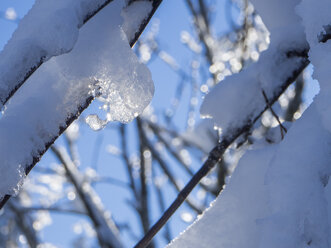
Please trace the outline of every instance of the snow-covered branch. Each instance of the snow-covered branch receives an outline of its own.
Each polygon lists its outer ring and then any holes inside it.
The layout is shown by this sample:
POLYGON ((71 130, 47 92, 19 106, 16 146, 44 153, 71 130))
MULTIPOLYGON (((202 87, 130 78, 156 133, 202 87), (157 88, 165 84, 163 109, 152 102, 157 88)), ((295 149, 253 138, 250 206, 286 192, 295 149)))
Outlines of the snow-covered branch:
POLYGON ((11 40, 7 43, 0 56, 0 75, 2 79, 0 86, 0 109, 4 105, 34 72, 45 62, 51 58, 71 51, 75 44, 78 38, 79 29, 89 20, 102 9, 109 4, 113 0, 100 0, 94 1, 81 0, 77 1, 55 1, 51 3, 37 0, 32 9, 21 21, 18 28, 14 33, 11 40))
MULTIPOLYGON (((220 83, 207 95, 201 108, 202 115, 213 118, 215 125, 222 129, 221 140, 217 146, 212 149, 207 159, 202 166, 191 179, 170 206, 156 223, 135 247, 141 248, 146 246, 163 226, 183 202, 200 180, 210 172, 213 167, 218 163, 227 149, 235 142, 237 138, 250 131, 253 125, 262 115, 266 110, 272 106, 309 63, 308 56, 308 45, 304 37, 304 32, 301 26, 299 17, 294 14, 294 1, 285 7, 280 3, 275 2, 273 6, 275 9, 273 15, 284 15, 284 19, 275 21, 268 16, 266 11, 261 13, 266 15, 266 24, 271 32, 271 43, 268 50, 262 53, 259 61, 237 74, 230 76, 224 81, 220 83), (289 8, 286 13, 284 13, 284 8, 289 8), (284 31, 291 35, 284 35, 284 31)), ((264 10, 271 7, 265 5, 265 2, 256 0, 256 5, 258 10, 264 10)))
MULTIPOLYGON (((138 14, 132 16, 134 22, 132 24, 128 15, 133 13, 128 9, 125 16, 125 30, 119 27, 122 23, 120 14, 122 7, 120 2, 116 1, 104 8, 79 30, 79 37, 74 47, 70 53, 51 59, 31 75, 28 82, 14 95, 8 104, 0 122, 1 149, 4 153, 5 160, 3 164, 4 172, 0 185, 0 194, 4 197, 0 204, 1 208, 18 187, 16 183, 22 183, 22 179, 29 172, 59 135, 69 126, 102 90, 110 91, 105 84, 109 73, 114 72, 117 77, 132 77, 124 82, 136 84, 132 88, 124 83, 115 89, 115 93, 123 95, 125 107, 131 110, 130 117, 123 116, 125 109, 119 110, 116 118, 124 121, 142 111, 150 99, 145 98, 134 105, 128 105, 132 100, 126 89, 131 90, 136 94, 139 92, 151 97, 153 89, 150 80, 146 82, 145 88, 138 84, 137 80, 142 77, 141 73, 148 73, 138 62, 128 44, 123 31, 127 31, 127 36, 132 38, 128 41, 131 45, 135 43, 159 5, 162 0, 152 0, 150 1, 132 1, 132 6, 136 8, 141 4, 150 4, 151 7, 144 10, 138 14), (130 59, 130 61, 123 61, 123 57, 130 59), (109 68, 104 67, 104 62, 109 68), (118 75, 119 70, 123 72, 118 75), (19 169, 15 165, 20 165, 19 169)), ((114 78, 114 81, 123 82, 124 78, 114 78)), ((113 107, 122 108, 114 103, 113 107)), ((13 50, 6 47, 5 51, 13 50)))
MULTIPOLYGON (((261 116, 282 94, 287 88, 299 75, 308 64, 307 51, 299 51, 304 57, 297 57, 295 62, 286 65, 288 70, 282 70, 282 73, 285 73, 284 81, 276 85, 272 88, 269 88, 269 92, 270 96, 268 105, 263 102, 258 105, 257 111, 254 107, 251 111, 243 112, 243 116, 233 116, 233 120, 239 119, 243 120, 230 128, 230 124, 222 135, 220 143, 210 152, 208 157, 202 166, 180 192, 175 200, 151 229, 135 247, 140 248, 145 247, 165 224, 168 220, 188 196, 195 186, 199 183, 202 178, 206 176, 219 161, 227 149, 239 137, 250 130, 252 126, 261 116)), ((255 98, 260 95, 263 99, 263 96, 261 93, 252 92, 251 97, 255 98)), ((266 71, 279 72, 279 70, 271 70, 268 67, 266 71)), ((252 78, 247 77, 247 81, 252 78)), ((259 63, 263 64, 263 60, 259 63)), ((244 74, 242 78, 246 78, 244 74)), ((220 97, 218 101, 222 100, 220 97)), ((219 108, 212 108, 217 110, 219 108)), ((236 78, 236 75, 232 76, 236 78)))
MULTIPOLYGON (((330 113, 330 43, 319 34, 328 34, 326 26, 330 24, 330 1, 326 0, 315 1, 311 0, 273 1, 253 0, 267 26, 273 26, 271 33, 271 40, 291 40, 291 46, 300 48, 300 40, 309 42, 309 59, 306 51, 305 61, 310 61, 314 67, 313 77, 320 83, 320 92, 313 102, 298 121, 294 123, 282 142, 276 145, 256 146, 245 155, 241 159, 235 170, 227 187, 202 218, 190 227, 168 247, 198 247, 201 243, 209 247, 268 247, 273 248, 284 247, 288 248, 297 247, 330 247, 330 186, 330 128, 331 124, 330 113)), ((228 121, 215 111, 213 117, 217 119, 216 123, 224 130, 224 139, 233 124, 235 128, 241 126, 235 120, 228 121)), ((301 49, 287 52, 288 55, 298 57, 301 49)), ((259 84, 257 89, 266 89, 259 84)), ((248 105, 249 111, 253 110, 252 105, 248 105)), ((258 93, 254 95, 258 98, 262 94, 258 93)), ((238 97, 237 101, 243 100, 238 97)))

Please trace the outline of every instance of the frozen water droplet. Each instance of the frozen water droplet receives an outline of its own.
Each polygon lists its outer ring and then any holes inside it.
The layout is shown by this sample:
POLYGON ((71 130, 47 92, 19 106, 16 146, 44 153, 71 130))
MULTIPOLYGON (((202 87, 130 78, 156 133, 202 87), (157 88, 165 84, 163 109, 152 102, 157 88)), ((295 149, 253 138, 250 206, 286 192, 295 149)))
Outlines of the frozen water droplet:
POLYGON ((108 122, 109 121, 102 120, 95 114, 91 115, 90 115, 86 117, 85 121, 90 127, 92 129, 95 131, 97 131, 103 129, 108 122))

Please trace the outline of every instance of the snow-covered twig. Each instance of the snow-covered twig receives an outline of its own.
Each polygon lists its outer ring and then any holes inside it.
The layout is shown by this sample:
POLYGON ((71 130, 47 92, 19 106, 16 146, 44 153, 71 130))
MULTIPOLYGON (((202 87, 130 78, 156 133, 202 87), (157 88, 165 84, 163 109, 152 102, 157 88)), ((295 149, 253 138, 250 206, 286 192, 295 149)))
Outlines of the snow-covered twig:
MULTIPOLYGON (((207 159, 202 166, 190 180, 177 196, 176 198, 170 206, 161 217, 151 228, 147 234, 136 244, 135 248, 142 248, 147 246, 148 244, 159 231, 163 227, 178 208, 185 200, 193 189, 199 183, 202 178, 206 176, 219 161, 229 146, 239 137, 250 130, 252 126, 270 106, 265 105, 263 108, 261 105, 261 111, 256 111, 253 113, 247 112, 245 117, 242 117, 245 121, 230 129, 226 129, 226 133, 222 134, 222 139, 217 146, 212 149, 207 159)), ((300 59, 296 62, 292 71, 286 71, 287 76, 286 80, 272 89, 272 95, 269 99, 269 105, 273 105, 288 87, 300 74, 305 67, 309 64, 307 50, 303 49, 304 50, 286 51, 286 57, 292 57, 298 54, 300 59)))

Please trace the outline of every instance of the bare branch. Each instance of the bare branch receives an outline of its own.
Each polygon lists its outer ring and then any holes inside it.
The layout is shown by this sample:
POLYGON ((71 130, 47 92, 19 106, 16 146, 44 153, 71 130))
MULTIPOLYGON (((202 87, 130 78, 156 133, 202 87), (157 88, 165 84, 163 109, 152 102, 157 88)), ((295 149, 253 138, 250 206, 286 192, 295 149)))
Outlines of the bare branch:
MULTIPOLYGON (((143 131, 141 123, 139 118, 138 117, 136 121, 138 130, 139 140, 140 164, 140 171, 139 175, 140 181, 139 207, 138 209, 140 218, 144 233, 147 233, 150 227, 150 223, 149 214, 150 213, 148 201, 149 194, 148 193, 148 188, 146 175, 147 173, 147 163, 145 155, 145 151, 147 151, 145 140, 143 136, 143 131)), ((155 246, 154 245, 151 241, 148 246, 149 248, 153 248, 155 246)))
MULTIPOLYGON (((156 184, 155 171, 154 167, 152 167, 153 181, 154 185, 156 190, 157 196, 158 201, 161 213, 163 213, 166 209, 166 207, 164 198, 163 193, 161 189, 160 184, 159 186, 157 182, 156 184)), ((169 223, 166 223, 165 227, 164 236, 165 240, 169 243, 171 242, 171 234, 170 227, 169 223)))
POLYGON ((73 185, 80 199, 86 210, 87 214, 90 218, 95 228, 99 242, 101 247, 123 247, 119 239, 119 233, 117 228, 113 221, 104 214, 101 203, 97 203, 96 199, 97 195, 96 194, 89 184, 83 181, 83 177, 69 157, 69 156, 64 149, 59 149, 52 145, 51 149, 55 155, 63 165, 66 171, 67 176, 69 180, 73 185))
POLYGON ((48 207, 42 206, 32 206, 30 207, 24 207, 20 208, 20 211, 26 212, 33 211, 47 211, 60 213, 64 214, 68 214, 85 215, 86 217, 86 212, 84 212, 74 209, 70 209, 53 206, 48 207))
POLYGON ((25 214, 22 210, 21 212, 21 207, 17 205, 16 201, 10 202, 8 205, 10 209, 15 215, 16 222, 19 228, 26 238, 28 243, 30 247, 37 247, 40 242, 39 241, 35 231, 31 228, 32 220, 29 220, 29 216, 26 216, 26 212, 25 214))
POLYGON ((127 148, 126 135, 126 131, 124 123, 123 125, 122 123, 120 127, 121 139, 122 157, 124 161, 129 179, 130 183, 130 187, 134 195, 135 199, 139 198, 138 197, 138 195, 134 179, 133 174, 131 163, 130 164, 129 157, 127 148))
MULTIPOLYGON (((156 126, 149 125, 149 126, 152 130, 154 134, 159 140, 167 149, 173 157, 174 157, 190 176, 193 176, 194 174, 194 173, 190 167, 186 164, 180 156, 170 145, 162 136, 155 127, 156 126)), ((202 182, 200 182, 200 185, 204 190, 212 193, 215 194, 215 192, 210 188, 202 182)))
MULTIPOLYGON (((176 180, 175 176, 173 174, 170 170, 166 163, 164 161, 159 153, 155 148, 149 141, 146 136, 144 132, 142 132, 141 136, 143 140, 143 141, 151 152, 151 153, 153 157, 158 163, 165 174, 168 178, 171 183, 175 188, 178 192, 181 192, 181 188, 176 180)), ((199 206, 198 206, 193 202, 189 199, 185 199, 186 202, 196 213, 201 214, 202 212, 202 208, 199 206)), ((138 116, 136 121, 140 121, 141 120, 138 116)))

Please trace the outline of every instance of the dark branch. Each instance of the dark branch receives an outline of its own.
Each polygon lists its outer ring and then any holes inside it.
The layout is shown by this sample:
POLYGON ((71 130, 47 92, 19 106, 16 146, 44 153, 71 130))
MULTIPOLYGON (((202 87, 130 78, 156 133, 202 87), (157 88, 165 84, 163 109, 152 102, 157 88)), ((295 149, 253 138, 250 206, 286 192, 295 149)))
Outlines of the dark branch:
POLYGON ((278 123, 280 127, 281 135, 282 140, 284 137, 284 132, 287 133, 287 129, 283 126, 278 116, 275 112, 270 104, 268 99, 264 90, 262 90, 262 94, 265 100, 266 104, 271 112, 273 116, 274 116, 278 123))

